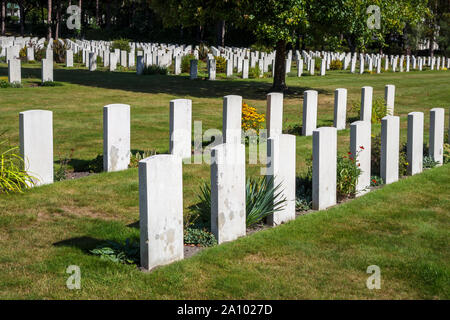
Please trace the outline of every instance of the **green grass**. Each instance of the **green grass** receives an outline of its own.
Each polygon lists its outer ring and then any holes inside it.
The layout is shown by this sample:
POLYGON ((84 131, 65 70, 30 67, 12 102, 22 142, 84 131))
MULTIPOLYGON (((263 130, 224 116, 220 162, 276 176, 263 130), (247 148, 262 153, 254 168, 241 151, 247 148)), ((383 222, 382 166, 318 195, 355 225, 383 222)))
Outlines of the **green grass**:
MULTIPOLYGON (((138 175, 136 169, 113 173, 105 173, 72 181, 65 181, 33 189, 23 194, 0 196, 0 298, 328 298, 449 298, 449 260, 450 166, 446 165, 407 179, 330 210, 304 216, 284 226, 258 233, 235 242, 208 249, 193 258, 144 274, 133 266, 119 265, 103 261, 87 252, 106 239, 120 241, 138 236, 138 230, 130 226, 138 220, 138 175), (65 268, 71 264, 80 265, 82 274, 82 290, 70 291, 65 286, 65 268), (382 275, 382 289, 375 291, 365 289, 366 267, 372 264, 380 265, 382 275)), ((131 148, 135 150, 155 149, 162 154, 169 149, 169 100, 177 98, 193 99, 193 120, 203 120, 203 130, 222 127, 222 97, 229 94, 241 94, 246 102, 257 107, 259 112, 265 112, 265 96, 271 85, 271 79, 245 80, 189 81, 186 76, 137 76, 131 72, 89 72, 81 68, 72 70, 55 68, 55 80, 63 86, 38 87, 40 69, 35 65, 24 64, 22 74, 25 88, 0 89, 1 131, 7 130, 12 143, 18 144, 18 112, 30 109, 52 110, 54 114, 54 134, 55 162, 74 148, 72 167, 92 159, 102 152, 102 106, 112 103, 131 104, 131 148)), ((406 118, 409 111, 425 112, 425 134, 427 140, 430 108, 449 106, 450 72, 440 71, 352 75, 347 72, 335 71, 323 76, 288 77, 289 92, 284 101, 284 128, 301 124, 302 92, 307 89, 319 90, 318 126, 333 125, 333 90, 340 87, 348 89, 349 101, 360 99, 360 88, 365 85, 374 86, 374 97, 383 97, 385 84, 396 84, 396 100, 395 113, 401 117, 402 141, 406 141, 406 118)), ((209 180, 209 165, 183 165, 184 209, 195 203, 201 180, 209 180)), ((305 160, 312 156, 312 138, 297 136, 297 173, 305 171, 305 160)), ((339 152, 346 152, 349 147, 349 129, 339 132, 338 140, 339 152)), ((0 79, 8 73, 4 64, 0 64, 0 79)), ((259 166, 248 166, 248 174, 256 174, 259 166)), ((379 125, 373 125, 373 133, 379 132, 379 125)))

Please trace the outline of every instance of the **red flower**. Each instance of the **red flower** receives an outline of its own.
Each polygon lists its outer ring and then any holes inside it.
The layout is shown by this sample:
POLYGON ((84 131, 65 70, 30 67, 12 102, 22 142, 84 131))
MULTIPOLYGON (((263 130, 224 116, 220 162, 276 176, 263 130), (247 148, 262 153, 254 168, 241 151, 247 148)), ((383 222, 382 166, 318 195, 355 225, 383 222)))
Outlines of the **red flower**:
POLYGON ((377 181, 374 179, 372 179, 372 182, 376 183, 377 181))
POLYGON ((360 146, 360 149, 364 150, 365 148, 362 146, 360 146))
POLYGON ((351 155, 353 153, 349 152, 348 151, 348 155, 351 155))

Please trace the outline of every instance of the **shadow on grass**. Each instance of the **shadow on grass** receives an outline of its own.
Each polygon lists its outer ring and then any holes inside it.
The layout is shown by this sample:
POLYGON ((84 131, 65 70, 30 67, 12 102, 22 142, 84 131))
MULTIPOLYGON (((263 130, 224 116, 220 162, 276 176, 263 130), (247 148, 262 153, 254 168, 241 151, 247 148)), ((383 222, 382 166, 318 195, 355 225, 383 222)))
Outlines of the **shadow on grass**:
POLYGON ((105 240, 98 239, 86 236, 81 236, 83 237, 77 237, 68 239, 53 243, 53 246, 58 247, 73 247, 81 249, 84 252, 88 253, 91 251, 90 250, 94 249, 104 243, 105 243, 105 240))
MULTIPOLYGON (((54 75, 55 81, 100 88, 123 90, 142 93, 150 93, 152 94, 163 93, 176 96, 188 96, 202 98, 220 98, 227 95, 240 95, 247 99, 251 99, 260 100, 265 98, 265 95, 271 91, 272 81, 256 80, 221 80, 211 81, 202 79, 190 80, 188 76, 162 76, 158 75, 146 76, 139 76, 131 72, 120 72, 98 71, 91 72, 87 70, 77 69, 54 69, 54 75)), ((321 94, 331 95, 333 91, 316 88, 297 86, 290 86, 288 90, 284 94, 286 98, 302 98, 305 90, 316 90, 321 94)), ((40 78, 41 74, 40 68, 31 68, 23 65, 22 70, 23 79, 30 78, 40 78)), ((3 66, 0 70, 0 75, 7 75, 8 69, 3 66)))

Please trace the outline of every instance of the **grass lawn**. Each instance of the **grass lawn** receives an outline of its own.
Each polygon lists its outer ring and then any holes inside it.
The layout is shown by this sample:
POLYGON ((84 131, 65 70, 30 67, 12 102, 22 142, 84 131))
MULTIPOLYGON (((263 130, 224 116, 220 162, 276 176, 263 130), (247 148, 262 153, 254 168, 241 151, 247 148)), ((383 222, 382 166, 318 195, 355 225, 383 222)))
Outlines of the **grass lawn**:
MULTIPOLYGON (((448 244, 450 233, 450 164, 406 179, 330 210, 309 214, 283 226, 260 232, 232 243, 205 250, 193 258, 144 274, 132 266, 114 264, 90 255, 87 251, 105 240, 121 241, 139 236, 133 225, 138 219, 138 177, 136 168, 116 173, 103 173, 72 181, 65 181, 37 188, 20 195, 0 196, 0 298, 331 298, 450 298, 450 264, 448 244), (80 265, 82 274, 82 290, 71 291, 65 287, 66 267, 73 264, 80 265), (381 267, 383 289, 375 291, 365 288, 366 268, 373 263, 381 267)), ((0 89, 1 132, 5 130, 12 143, 18 144, 18 112, 31 109, 53 110, 55 162, 74 149, 72 166, 91 160, 102 153, 102 106, 112 103, 125 103, 131 105, 131 149, 136 150, 154 149, 159 153, 167 153, 169 146, 169 100, 177 98, 193 99, 193 121, 203 121, 203 130, 222 127, 222 97, 231 94, 243 95, 244 101, 264 112, 266 94, 271 85, 271 79, 245 80, 189 81, 186 76, 137 76, 130 72, 89 72, 81 68, 69 70, 61 67, 55 69, 55 81, 61 82, 63 86, 51 87, 28 86, 39 83, 40 69, 35 65, 23 64, 22 75, 25 88, 0 89)), ((401 141, 406 141, 406 116, 410 111, 423 111, 425 115, 425 142, 428 136, 429 110, 435 107, 449 108, 450 72, 438 71, 352 75, 347 72, 335 71, 325 76, 289 77, 287 82, 290 89, 284 100, 284 128, 291 128, 302 123, 302 91, 309 89, 319 90, 318 126, 330 126, 333 122, 333 93, 336 88, 347 88, 349 101, 359 101, 361 86, 374 86, 374 97, 383 97, 385 84, 396 84, 395 114, 401 117, 401 141)), ((201 180, 209 180, 209 165, 183 165, 185 211, 195 202, 201 180)), ((297 173, 304 171, 312 152, 312 138, 297 136, 297 173)), ((349 147, 349 128, 338 133, 339 152, 347 152, 349 147)), ((8 74, 6 66, 0 63, 0 79, 8 74)), ((248 166, 248 174, 256 174, 259 166, 248 166)), ((379 125, 373 125, 373 134, 380 131, 379 125)), ((350 112, 347 118, 355 119, 357 115, 350 112)))

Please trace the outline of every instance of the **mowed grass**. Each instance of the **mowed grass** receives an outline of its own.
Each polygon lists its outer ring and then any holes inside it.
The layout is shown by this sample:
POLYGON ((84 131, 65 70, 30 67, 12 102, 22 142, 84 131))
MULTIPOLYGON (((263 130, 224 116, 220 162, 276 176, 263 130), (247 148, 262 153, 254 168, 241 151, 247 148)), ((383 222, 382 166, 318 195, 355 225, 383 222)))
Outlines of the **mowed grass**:
MULTIPOLYGON (((134 267, 106 262, 89 254, 89 250, 105 240, 123 241, 127 238, 138 238, 138 230, 133 227, 138 220, 138 177, 136 168, 116 173, 104 173, 72 181, 66 181, 33 189, 19 195, 0 196, 0 298, 180 298, 433 298, 449 299, 449 259, 450 167, 447 165, 407 179, 330 210, 313 213, 283 226, 258 233, 235 242, 208 249, 193 258, 144 274, 134 267), (82 290, 71 291, 64 286, 67 276, 65 269, 70 265, 80 265, 82 274, 82 290), (365 285, 367 265, 379 265, 382 272, 382 290, 368 290, 365 285)), ((271 85, 271 79, 245 80, 189 81, 186 76, 137 76, 130 72, 89 72, 81 68, 73 70, 57 67, 54 79, 64 85, 56 87, 27 87, 19 89, 0 89, 1 131, 6 130, 12 143, 18 143, 18 112, 31 109, 53 110, 54 114, 54 134, 55 162, 74 148, 74 160, 87 161, 102 153, 102 106, 112 103, 125 103, 131 105, 131 149, 136 150, 154 149, 159 153, 167 153, 169 146, 169 100, 177 98, 188 98, 193 100, 193 121, 202 121, 203 130, 222 127, 222 97, 229 94, 242 95, 244 100, 265 113, 266 95, 271 85)), ((284 128, 301 125, 303 90, 310 89, 319 90, 318 126, 330 126, 333 122, 333 90, 340 87, 348 89, 349 101, 359 101, 361 86, 374 86, 374 97, 383 97, 385 84, 396 84, 396 100, 395 113, 401 117, 402 141, 406 141, 406 116, 409 111, 425 112, 425 140, 428 136, 429 110, 435 107, 449 108, 450 73, 444 71, 353 75, 339 71, 323 76, 288 77, 289 92, 284 101, 284 128)), ((209 180, 209 165, 183 165, 184 201, 185 211, 195 202, 201 180, 209 180)), ((302 173, 312 152, 312 138, 297 136, 297 172, 302 173)), ((24 65, 22 76, 25 84, 38 84, 40 71, 35 65, 24 65)), ((339 132, 339 152, 348 152, 349 133, 348 129, 339 132)), ((248 166, 248 174, 258 174, 259 166, 248 166)), ((4 65, 0 65, 0 78, 8 73, 4 65)), ((379 132, 379 125, 373 125, 373 133, 379 132)), ((348 118, 355 118, 356 114, 349 113, 348 118)))

